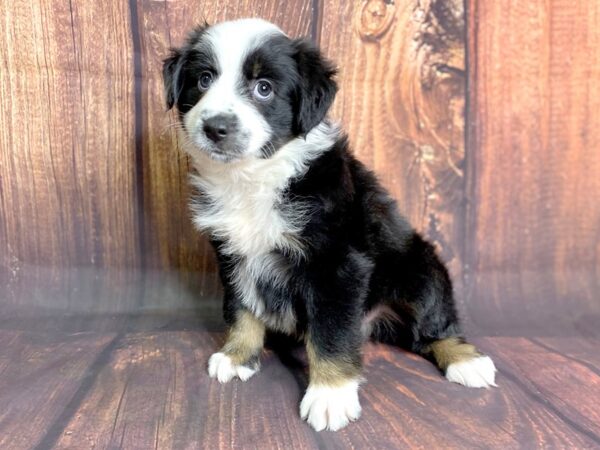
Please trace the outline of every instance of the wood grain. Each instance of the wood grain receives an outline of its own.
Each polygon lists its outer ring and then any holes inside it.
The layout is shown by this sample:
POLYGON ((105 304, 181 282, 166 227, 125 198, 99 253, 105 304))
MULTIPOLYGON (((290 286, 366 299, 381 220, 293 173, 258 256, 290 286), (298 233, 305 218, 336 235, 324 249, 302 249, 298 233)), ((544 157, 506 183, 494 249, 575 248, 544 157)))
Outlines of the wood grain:
POLYGON ((600 55, 600 4, 596 2, 574 2, 554 0, 515 3, 507 1, 489 2, 470 1, 470 83, 473 87, 470 99, 468 173, 469 210, 467 224, 467 260, 471 289, 470 314, 483 324, 487 322, 521 324, 554 320, 562 315, 577 319, 600 309, 600 170, 600 55))
POLYGON ((49 266, 58 269, 75 265, 99 267, 131 267, 140 263, 137 239, 136 189, 134 167, 132 46, 127 18, 129 13, 125 2, 100 3, 83 1, 63 2, 54 1, 36 2, 2 2, 0 9, 2 28, 0 35, 0 125, 0 265, 13 275, 26 265, 49 266))
POLYGON ((61 332, 54 334, 40 333, 30 330, 8 330, 3 327, 0 331, 0 400, 2 408, 0 415, 0 447, 15 449, 31 449, 40 442, 49 434, 63 431, 62 419, 67 415, 75 413, 76 403, 85 396, 86 390, 94 381, 98 369, 97 364, 101 365, 107 349, 110 354, 110 346, 115 334, 91 335, 87 333, 68 335, 61 332))
POLYGON ((599 343, 598 337, 586 337, 582 338, 574 337, 561 337, 547 336, 545 337, 535 337, 529 338, 534 344, 540 346, 547 351, 559 354, 568 359, 586 367, 593 372, 600 374, 600 355, 597 351, 599 343))
MULTIPOLYGON (((180 44, 189 27, 205 18, 212 22, 244 16, 262 16, 276 22, 291 35, 311 34, 340 68, 340 92, 331 115, 342 120, 358 156, 377 172, 414 224, 437 244, 459 287, 458 297, 481 330, 515 330, 565 319, 577 328, 592 328, 600 315, 600 206, 596 200, 600 193, 600 87, 598 6, 556 0, 515 5, 506 1, 489 4, 469 3, 469 120, 467 149, 463 143, 465 80, 462 3, 453 0, 394 2, 382 0, 345 1, 241 2, 142 1, 98 3, 81 1, 69 2, 6 2, 1 6, 0 63, 0 273, 2 302, 44 301, 42 293, 49 288, 57 307, 77 308, 78 269, 103 279, 107 270, 119 285, 142 283, 134 300, 97 299, 98 311, 143 306, 150 294, 161 292, 159 269, 181 282, 174 297, 195 293, 210 300, 220 293, 212 252, 205 239, 192 229, 187 208, 187 160, 178 151, 172 116, 164 111, 160 65, 169 46, 180 44), (464 277, 468 290, 459 289, 464 277)), ((96 307, 81 300, 79 310, 96 307)), ((90 280, 89 292, 102 286, 90 280)))
POLYGON ((485 338, 483 349, 496 356, 501 376, 505 372, 505 378, 518 385, 536 402, 543 403, 547 411, 552 412, 564 422, 573 432, 586 437, 597 446, 600 445, 600 413, 597 407, 600 392, 599 373, 590 366, 564 356, 560 346, 552 351, 525 338, 485 338))
POLYGON ((578 338, 552 341, 552 350, 526 338, 484 338, 475 342, 496 360, 499 371, 497 389, 469 389, 447 382, 430 363, 417 356, 387 346, 370 344, 365 347, 365 381, 360 394, 363 411, 361 419, 336 433, 312 431, 298 416, 298 404, 308 381, 304 353, 292 350, 292 357, 281 358, 270 350, 263 355, 261 371, 246 383, 235 381, 225 385, 209 379, 205 369, 208 356, 221 345, 223 336, 200 329, 192 331, 159 328, 115 334, 102 332, 68 334, 52 328, 42 332, 7 330, 0 323, 0 374, 0 398, 4 407, 0 420, 0 443, 11 442, 11 448, 204 448, 208 449, 269 448, 419 448, 592 448, 600 445, 596 403, 600 400, 600 374, 572 359, 573 348, 579 348, 578 358, 596 360, 597 340, 578 338))
POLYGON ((0 3, 0 405, 0 448, 41 448, 299 448, 600 448, 598 325, 600 317, 600 47, 600 3, 553 0, 546 2, 468 2, 468 66, 465 62, 462 2, 451 0, 392 1, 382 0, 213 1, 31 2, 22 0, 0 3), (465 308, 482 336, 495 331, 505 335, 474 340, 499 366, 498 389, 474 390, 447 383, 429 362, 391 347, 368 345, 365 349, 365 383, 361 392, 363 418, 338 433, 315 433, 298 418, 298 405, 307 382, 303 352, 286 357, 266 351, 261 372, 247 383, 219 384, 206 376, 206 361, 223 340, 214 257, 205 239, 192 229, 187 210, 189 163, 176 149, 175 116, 165 112, 160 71, 168 47, 180 45, 190 27, 203 20, 214 21, 259 15, 275 22, 291 35, 311 35, 339 66, 340 91, 332 112, 349 132, 356 154, 380 176, 415 225, 435 242, 457 281, 465 279, 465 308), (467 107, 467 146, 463 139, 465 99, 467 107))
POLYGON ((60 448, 75 448, 79 442, 87 441, 101 448, 256 448, 268 442, 267 448, 287 448, 291 442, 300 447, 313 446, 312 433, 296 416, 299 391, 292 375, 272 359, 265 364, 266 377, 254 380, 246 385, 221 385, 217 382, 210 382, 205 370, 206 361, 210 353, 219 346, 215 334, 174 332, 157 334, 153 333, 131 334, 124 339, 110 362, 99 374, 97 384, 81 407, 79 416, 66 425, 64 435, 57 444, 60 448))
POLYGON ((465 77, 464 70, 464 27, 462 1, 416 1, 394 2, 375 0, 353 2, 326 0, 319 12, 319 42, 325 53, 339 65, 340 90, 332 115, 340 119, 350 136, 352 146, 357 156, 376 172, 414 225, 436 243, 444 260, 448 262, 457 281, 461 272, 462 221, 464 206, 463 186, 465 77))

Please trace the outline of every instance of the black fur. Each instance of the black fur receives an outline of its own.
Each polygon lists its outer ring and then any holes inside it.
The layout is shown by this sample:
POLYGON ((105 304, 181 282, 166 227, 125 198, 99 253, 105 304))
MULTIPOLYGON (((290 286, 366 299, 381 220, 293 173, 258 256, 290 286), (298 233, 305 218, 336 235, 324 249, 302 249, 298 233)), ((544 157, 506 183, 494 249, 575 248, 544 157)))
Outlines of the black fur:
MULTIPOLYGON (((261 78, 267 78, 273 83, 276 94, 272 101, 255 105, 268 122, 272 129, 272 146, 264 149, 265 157, 270 156, 269 152, 273 151, 293 138, 305 134, 323 120, 337 92, 337 85, 333 78, 336 72, 331 63, 321 57, 320 52, 311 42, 304 39, 291 40, 284 36, 271 36, 261 47, 247 56, 242 70, 247 82, 261 78)), ((182 115, 188 112, 200 99, 202 95, 197 86, 199 74, 205 70, 211 70, 217 77, 221 69, 209 48, 197 47, 207 26, 198 27, 188 38, 187 43, 182 49, 172 49, 169 57, 163 61, 163 74, 166 102, 169 109, 176 105, 182 115)), ((248 84, 239 87, 241 94, 250 97, 250 88, 248 84)))
MULTIPOLYGON (((348 280, 338 286, 330 283, 329 288, 337 291, 330 296, 330 308, 336 321, 347 315, 346 321, 356 320, 381 302, 387 304, 400 318, 401 324, 392 329, 384 328, 374 338, 403 346, 420 353, 433 341, 461 334, 453 299, 451 281, 445 268, 436 255, 433 247, 428 243, 399 215, 395 201, 383 190, 372 173, 351 155, 346 141, 341 139, 333 149, 314 162, 307 174, 290 186, 290 199, 311 199, 313 208, 316 212, 302 234, 311 249, 311 259, 315 261, 318 274, 328 273, 328 280, 350 278, 365 281, 359 285, 348 280), (361 304, 358 310, 347 307, 349 295, 344 290, 351 290, 353 301, 361 304), (348 269, 352 275, 348 277, 348 269)), ((310 278, 308 285, 318 284, 310 278)), ((320 309, 318 303, 313 309, 320 309)), ((340 335, 339 340, 346 339, 340 335)))
MULTIPOLYGON (((340 356, 358 358, 363 337, 359 332, 364 314, 381 303, 388 305, 401 320, 393 327, 375 328, 374 339, 393 344, 421 353, 435 340, 462 335, 453 299, 451 282, 446 269, 437 256, 432 245, 427 242, 399 215, 395 201, 383 190, 372 173, 350 154, 346 140, 342 139, 331 149, 313 163, 308 173, 291 184, 286 195, 286 203, 308 202, 313 215, 300 235, 308 250, 307 259, 300 261, 279 251, 277 256, 286 262, 286 268, 292 281, 285 289, 260 280, 256 280, 267 311, 276 315, 286 304, 292 304, 298 318, 298 334, 308 332, 324 356, 340 356)), ((229 285, 227 264, 222 264, 227 298, 235 297, 229 285)), ((224 304, 225 316, 232 318, 240 300, 224 304)), ((220 255, 221 263, 228 257, 220 255)))
MULTIPOLYGON (((367 312, 379 304, 386 304, 399 319, 393 327, 375 327, 371 337, 422 353, 435 340, 462 335, 454 303, 450 278, 431 245, 416 232, 398 212, 396 204, 379 184, 374 175, 352 156, 345 137, 341 137, 334 146, 312 162, 306 174, 290 182, 280 207, 295 208, 298 204, 312 212, 299 237, 307 250, 304 258, 293 257, 282 250, 273 251, 289 281, 283 286, 276 286, 266 279, 257 279, 256 284, 268 313, 276 315, 291 306, 297 319, 297 333, 309 335, 319 355, 325 358, 341 358, 360 367, 361 324, 367 312)), ((304 135, 323 120, 334 98, 337 88, 334 80, 335 70, 307 40, 291 40, 283 36, 274 36, 263 46, 249 54, 242 70, 246 79, 269 78, 273 83, 278 96, 271 102, 256 106, 272 127, 274 147, 264 152, 264 157, 292 138, 304 135)), ((184 115, 200 98, 201 94, 196 86, 200 70, 220 70, 209 51, 196 47, 205 29, 200 27, 190 38, 184 48, 174 51, 164 64, 165 88, 168 108, 176 105, 184 115)), ((223 243, 215 240, 213 244, 216 251, 225 292, 224 317, 231 324, 239 308, 245 308, 232 286, 232 273, 243 257, 223 254, 223 243)), ((239 88, 246 93, 246 85, 239 88)))
POLYGON ((297 135, 304 135, 323 120, 333 101, 338 88, 332 77, 337 73, 332 64, 323 58, 317 48, 311 43, 303 39, 298 39, 292 42, 294 50, 294 58, 300 79, 294 92, 293 102, 294 110, 293 132, 297 135))
POLYGON ((163 61, 163 78, 167 108, 171 109, 174 105, 182 115, 189 111, 200 99, 201 95, 197 87, 198 77, 203 70, 215 70, 217 63, 209 48, 198 47, 194 44, 199 43, 208 25, 206 24, 199 26, 188 36, 187 45, 180 49, 171 49, 171 55, 163 61))

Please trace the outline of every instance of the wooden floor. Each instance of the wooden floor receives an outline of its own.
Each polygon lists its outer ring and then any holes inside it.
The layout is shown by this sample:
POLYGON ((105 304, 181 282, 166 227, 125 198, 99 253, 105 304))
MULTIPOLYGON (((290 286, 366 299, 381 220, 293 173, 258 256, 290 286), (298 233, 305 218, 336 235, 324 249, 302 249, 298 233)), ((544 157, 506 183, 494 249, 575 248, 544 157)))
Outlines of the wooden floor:
POLYGON ((362 418, 342 431, 316 433, 298 418, 298 405, 307 383, 306 368, 301 348, 290 352, 266 350, 261 372, 244 384, 236 380, 224 386, 206 376, 207 357, 221 346, 223 335, 218 300, 205 300, 196 308, 181 307, 160 311, 156 309, 90 313, 42 306, 39 293, 34 307, 1 305, 0 327, 0 449, 96 448, 164 449, 295 448, 600 448, 600 337, 597 333, 598 317, 588 318, 587 327, 567 329, 548 324, 546 332, 490 336, 472 336, 472 340, 496 361, 498 388, 486 390, 470 389, 446 382, 431 364, 421 358, 395 348, 370 344, 365 349, 366 382, 361 390, 362 418))

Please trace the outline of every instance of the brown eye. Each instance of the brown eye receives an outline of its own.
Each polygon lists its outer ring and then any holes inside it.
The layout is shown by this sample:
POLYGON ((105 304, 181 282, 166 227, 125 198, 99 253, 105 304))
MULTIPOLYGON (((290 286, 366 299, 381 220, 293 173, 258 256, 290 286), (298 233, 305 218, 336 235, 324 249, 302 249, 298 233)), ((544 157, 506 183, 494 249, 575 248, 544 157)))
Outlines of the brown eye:
POLYGON ((273 93, 273 89, 271 83, 267 80, 262 79, 257 81, 254 87, 253 93, 254 97, 258 100, 263 101, 270 99, 273 93))
POLYGON ((198 83, 198 87, 201 91, 205 91, 209 88, 213 81, 213 74, 209 71, 203 71, 200 75, 200 77, 198 83))

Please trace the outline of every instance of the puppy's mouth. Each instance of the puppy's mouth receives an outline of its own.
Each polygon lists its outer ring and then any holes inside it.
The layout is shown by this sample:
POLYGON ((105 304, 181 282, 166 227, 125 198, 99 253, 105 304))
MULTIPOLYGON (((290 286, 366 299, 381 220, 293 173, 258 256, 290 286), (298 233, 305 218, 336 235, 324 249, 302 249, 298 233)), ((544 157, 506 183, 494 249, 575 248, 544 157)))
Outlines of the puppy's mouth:
POLYGON ((202 132, 196 134, 193 140, 197 147, 201 151, 213 160, 226 163, 241 159, 243 158, 246 139, 240 137, 231 142, 217 144, 207 138, 202 132))
POLYGON ((237 153, 232 153, 218 149, 212 150, 205 150, 205 151, 211 159, 222 162, 230 162, 240 158, 242 156, 237 153))

